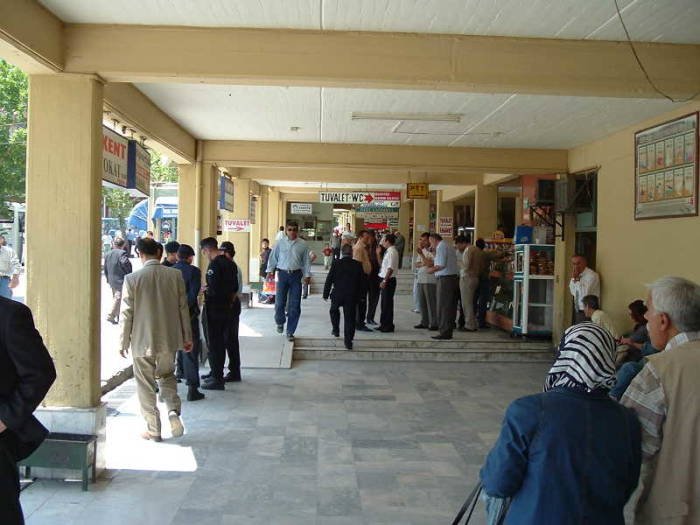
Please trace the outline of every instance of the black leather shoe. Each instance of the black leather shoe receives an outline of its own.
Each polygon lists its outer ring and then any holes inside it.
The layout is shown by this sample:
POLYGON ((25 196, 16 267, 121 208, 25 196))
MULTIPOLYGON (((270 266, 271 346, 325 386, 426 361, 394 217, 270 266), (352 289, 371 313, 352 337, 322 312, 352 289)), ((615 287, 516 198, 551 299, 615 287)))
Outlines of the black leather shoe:
POLYGON ((277 332, 281 334, 284 330, 284 325, 277 325, 276 328, 277 332))
POLYGON ((339 332, 332 331, 332 336, 337 337, 339 337, 339 332))
POLYGON ((437 340, 448 340, 452 339, 452 336, 440 335, 436 335, 438 336, 433 336, 430 338, 437 340))
POLYGON ((346 349, 348 350, 352 350, 353 348, 353 347, 352 343, 345 342, 344 344, 346 349))
POLYGON ((356 327, 356 331, 372 332, 373 330, 364 325, 358 327, 356 327))
POLYGON ((225 390, 225 385, 223 381, 219 382, 211 378, 205 382, 200 386, 204 390, 218 390, 222 391, 225 390))
POLYGON ((211 377, 211 373, 205 373, 207 374, 202 374, 200 377, 205 380, 210 378, 211 377))
POLYGON ((420 324, 414 326, 415 329, 427 329, 430 327, 420 324))
POLYGON ((240 375, 235 375, 229 372, 225 377, 224 375, 224 382, 228 383, 229 382, 238 382, 242 381, 240 375))
POLYGON ((201 400, 205 398, 205 395, 196 388, 190 388, 188 391, 187 397, 187 401, 191 401, 189 402, 201 400))
POLYGON ((377 331, 385 333, 390 333, 394 332, 394 328, 384 328, 380 327, 377 331))

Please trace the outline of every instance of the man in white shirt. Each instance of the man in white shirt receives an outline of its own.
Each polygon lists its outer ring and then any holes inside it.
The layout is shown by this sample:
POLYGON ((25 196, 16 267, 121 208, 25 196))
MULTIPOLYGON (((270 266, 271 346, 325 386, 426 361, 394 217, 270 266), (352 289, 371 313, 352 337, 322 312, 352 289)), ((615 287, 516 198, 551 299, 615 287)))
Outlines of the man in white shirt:
POLYGON ((384 332, 394 332, 394 296, 396 288, 396 280, 395 275, 398 269, 399 254, 394 245, 396 237, 392 234, 388 234, 383 238, 382 243, 386 250, 381 265, 379 276, 381 280, 380 286, 381 290, 381 304, 380 325, 377 331, 384 332))
POLYGON ((600 279, 598 274, 587 266, 587 261, 585 257, 577 255, 572 258, 572 277, 569 284, 570 290, 574 303, 574 324, 586 321, 584 310, 583 297, 590 295, 594 295, 600 298, 600 279))
POLYGON ((285 238, 285 230, 284 226, 280 226, 279 230, 276 235, 274 241, 275 239, 275 243, 276 243, 284 238, 285 238))
POLYGON ((421 322, 413 328, 436 330, 438 329, 436 289, 437 287, 437 278, 428 271, 434 264, 434 254, 430 251, 429 233, 425 232, 420 237, 418 246, 416 250, 417 255, 415 265, 418 269, 417 273, 419 310, 421 314, 421 322))
POLYGON ((0 234, 0 297, 4 297, 10 299, 12 298, 12 289, 18 286, 19 282, 19 275, 21 271, 21 266, 18 258, 13 248, 6 245, 5 237, 0 234))
POLYGON ((427 271, 437 276, 437 294, 439 334, 431 338, 442 340, 452 339, 457 309, 457 295, 459 291, 459 268, 455 249, 451 246, 437 233, 430 233, 430 244, 435 250, 434 266, 427 271))
POLYGON ((612 319, 607 313, 600 309, 599 298, 594 295, 588 295, 583 298, 584 312, 586 319, 606 330, 617 340, 619 336, 612 319))

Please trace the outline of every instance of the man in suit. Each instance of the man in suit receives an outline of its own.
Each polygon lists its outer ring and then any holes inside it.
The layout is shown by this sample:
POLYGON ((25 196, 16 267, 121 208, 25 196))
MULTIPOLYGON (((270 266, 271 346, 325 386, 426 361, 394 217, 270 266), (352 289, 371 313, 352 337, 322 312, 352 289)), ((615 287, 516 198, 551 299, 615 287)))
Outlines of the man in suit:
POLYGON ((31 454, 45 438, 48 432, 32 414, 45 396, 56 377, 56 372, 51 358, 34 324, 31 311, 21 303, 0 297, 0 522, 4 525, 22 525, 24 521, 19 499, 20 488, 17 462, 31 454))
POLYGON ((124 248, 127 241, 121 238, 116 238, 113 243, 113 249, 106 254, 104 261, 104 274, 106 279, 112 290, 113 298, 112 307, 107 316, 107 321, 113 324, 118 324, 124 276, 132 272, 132 267, 127 254, 124 248))
POLYGON ((120 354, 126 358, 130 346, 133 356, 133 365, 141 411, 147 423, 147 431, 141 437, 157 441, 162 441, 160 416, 156 401, 156 379, 158 379, 160 393, 166 404, 173 437, 180 437, 185 432, 180 417, 181 401, 177 392, 177 383, 174 375, 176 350, 181 348, 190 353, 193 347, 188 302, 185 292, 185 286, 181 271, 161 265, 159 260, 162 249, 154 239, 144 238, 136 243, 144 268, 125 277, 123 290, 121 319, 122 325, 120 354))
POLYGON ((363 289, 364 270, 361 262, 354 260, 352 245, 343 245, 341 249, 341 259, 334 260, 325 283, 323 295, 324 300, 331 298, 330 314, 332 326, 332 335, 339 338, 340 307, 343 306, 344 316, 344 344, 347 349, 351 351, 355 330, 355 320, 357 305, 363 289))

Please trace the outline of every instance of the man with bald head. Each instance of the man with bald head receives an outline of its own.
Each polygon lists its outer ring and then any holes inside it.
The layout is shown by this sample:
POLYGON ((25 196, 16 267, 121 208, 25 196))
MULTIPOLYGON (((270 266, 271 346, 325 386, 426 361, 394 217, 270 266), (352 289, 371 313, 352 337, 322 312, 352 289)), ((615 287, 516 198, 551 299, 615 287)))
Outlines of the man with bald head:
POLYGON ((572 259, 572 277, 569 284, 574 303, 574 309, 573 322, 576 324, 586 321, 584 309, 583 298, 589 295, 593 295, 600 298, 600 279, 598 274, 587 266, 587 261, 585 257, 580 255, 575 255, 572 259))

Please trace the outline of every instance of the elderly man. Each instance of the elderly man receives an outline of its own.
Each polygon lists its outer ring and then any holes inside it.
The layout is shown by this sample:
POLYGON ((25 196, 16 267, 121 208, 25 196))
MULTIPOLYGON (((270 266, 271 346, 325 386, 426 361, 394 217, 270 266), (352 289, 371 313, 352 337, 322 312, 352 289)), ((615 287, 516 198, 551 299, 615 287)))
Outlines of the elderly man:
POLYGON ((439 334, 431 337, 433 339, 443 340, 452 339, 457 311, 457 295, 459 291, 459 268, 455 249, 451 246, 438 233, 430 233, 430 242, 435 252, 434 265, 427 271, 437 277, 437 298, 439 334))
POLYGON ((367 297, 369 286, 369 277, 372 271, 372 265, 370 261, 369 254, 370 233, 366 230, 361 230, 358 234, 358 239, 351 251, 353 260, 360 262, 363 270, 360 282, 359 298, 356 301, 357 309, 355 323, 356 321, 356 329, 360 331, 373 331, 365 325, 365 321, 367 310, 367 297))
POLYGON ((173 437, 179 437, 185 432, 180 417, 181 401, 178 395, 175 374, 176 350, 181 349, 188 353, 193 349, 190 315, 183 277, 180 271, 160 264, 161 246, 154 239, 145 238, 139 240, 137 244, 143 266, 141 270, 127 275, 124 280, 121 318, 122 328, 120 352, 125 359, 131 346, 133 357, 133 366, 140 406, 147 425, 147 430, 141 437, 155 441, 161 441, 161 423, 156 401, 156 379, 158 379, 160 392, 166 404, 173 437))
POLYGON ((700 285, 679 277, 664 277, 649 285, 646 319, 651 342, 655 348, 664 348, 663 352, 648 357, 648 362, 632 382, 622 398, 622 404, 636 410, 642 425, 642 448, 644 463, 642 479, 643 490, 637 504, 635 524, 669 524, 688 525, 700 523, 700 457, 700 382, 697 377, 700 366, 700 285))
POLYGON ((428 271, 434 265, 434 254, 431 250, 429 236, 429 232, 424 232, 419 239, 416 251, 417 256, 415 262, 415 267, 418 268, 417 274, 418 292, 418 303, 421 316, 421 322, 413 327, 417 329, 428 329, 434 331, 438 331, 437 298, 437 277, 428 271))
POLYGON ((126 241, 121 238, 116 238, 113 243, 113 249, 108 252, 104 260, 103 269, 106 280, 110 287, 113 295, 111 308, 107 315, 107 321, 113 324, 118 324, 124 278, 126 275, 132 273, 132 266, 125 248, 126 241))
POLYGON ((6 241, 4 236, 0 235, 0 297, 11 298, 13 294, 11 290, 19 285, 19 275, 21 271, 21 266, 18 258, 14 250, 10 247, 6 245, 6 241))
POLYGON ((589 295, 600 297, 600 279, 598 274, 587 266, 587 259, 581 255, 577 255, 572 258, 572 277, 569 284, 570 292, 573 298, 574 306, 573 320, 574 324, 586 321, 584 309, 583 298, 589 295))

